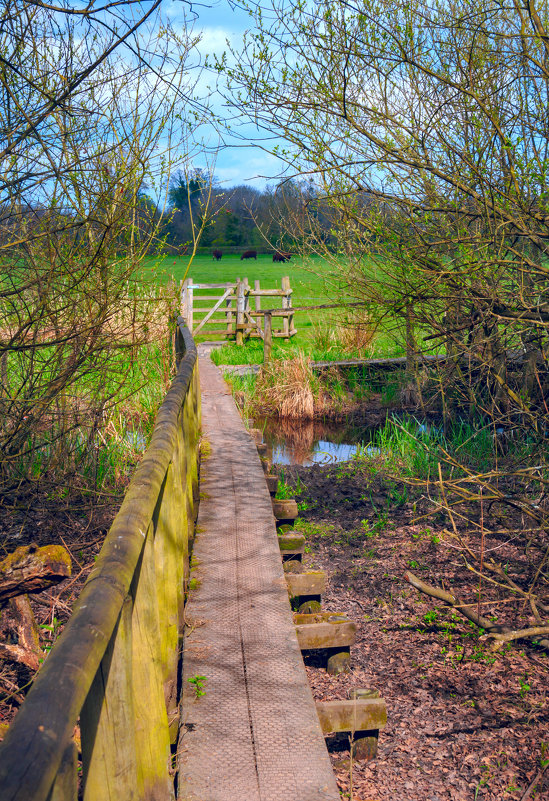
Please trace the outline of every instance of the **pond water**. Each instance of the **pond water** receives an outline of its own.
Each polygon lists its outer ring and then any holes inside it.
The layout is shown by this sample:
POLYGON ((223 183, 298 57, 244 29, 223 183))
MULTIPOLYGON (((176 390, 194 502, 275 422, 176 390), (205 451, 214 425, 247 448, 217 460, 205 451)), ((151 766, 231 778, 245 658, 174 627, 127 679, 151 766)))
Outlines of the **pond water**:
POLYGON ((294 465, 330 464, 350 460, 360 450, 366 449, 373 454, 378 453, 379 449, 372 446, 368 447, 380 425, 369 426, 365 423, 360 423, 345 421, 339 423, 320 421, 310 421, 283 419, 257 418, 250 423, 255 427, 263 431, 263 438, 269 449, 269 457, 273 464, 294 465))

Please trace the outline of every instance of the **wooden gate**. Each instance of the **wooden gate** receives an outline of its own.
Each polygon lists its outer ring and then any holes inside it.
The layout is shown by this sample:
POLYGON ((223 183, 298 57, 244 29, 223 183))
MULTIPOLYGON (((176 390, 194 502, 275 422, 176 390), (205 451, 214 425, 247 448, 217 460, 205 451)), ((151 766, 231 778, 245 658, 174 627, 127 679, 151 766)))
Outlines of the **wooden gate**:
POLYGON ((259 280, 254 281, 254 288, 249 285, 247 277, 234 283, 194 283, 191 277, 182 282, 181 293, 182 314, 193 336, 205 336, 219 338, 235 338, 237 344, 242 345, 245 338, 254 337, 264 338, 263 317, 276 309, 276 319, 281 321, 281 327, 272 331, 272 336, 289 339, 297 333, 294 324, 294 311, 292 307, 292 293, 289 277, 285 276, 282 280, 280 289, 261 289, 259 280), (261 298, 268 298, 268 309, 261 309, 261 298), (276 305, 279 297, 282 306, 276 305), (250 306, 253 297, 253 308, 250 306))

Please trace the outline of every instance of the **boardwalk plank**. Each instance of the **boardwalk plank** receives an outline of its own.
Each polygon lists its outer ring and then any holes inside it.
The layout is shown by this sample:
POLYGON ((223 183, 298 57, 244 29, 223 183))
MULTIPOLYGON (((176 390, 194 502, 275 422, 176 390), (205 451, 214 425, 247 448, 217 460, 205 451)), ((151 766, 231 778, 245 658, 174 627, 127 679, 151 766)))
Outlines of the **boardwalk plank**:
POLYGON ((200 359, 204 434, 212 449, 201 469, 201 499, 191 575, 193 590, 185 612, 187 627, 183 664, 182 734, 179 744, 179 800, 193 801, 337 801, 339 796, 294 630, 272 510, 271 500, 254 443, 245 428, 219 371, 205 356, 200 359), (204 696, 196 697, 195 684, 187 680, 203 675, 204 696))

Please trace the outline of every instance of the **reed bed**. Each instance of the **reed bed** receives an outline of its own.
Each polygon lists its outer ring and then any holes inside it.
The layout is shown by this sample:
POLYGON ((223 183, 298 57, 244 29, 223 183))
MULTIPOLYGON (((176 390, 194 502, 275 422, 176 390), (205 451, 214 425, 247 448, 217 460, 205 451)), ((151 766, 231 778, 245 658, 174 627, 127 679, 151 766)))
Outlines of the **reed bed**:
POLYGON ((284 360, 280 362, 271 362, 263 367, 256 380, 254 404, 257 412, 288 418, 313 419, 315 412, 315 395, 318 396, 319 388, 319 382, 312 370, 309 359, 301 351, 295 358, 284 360))

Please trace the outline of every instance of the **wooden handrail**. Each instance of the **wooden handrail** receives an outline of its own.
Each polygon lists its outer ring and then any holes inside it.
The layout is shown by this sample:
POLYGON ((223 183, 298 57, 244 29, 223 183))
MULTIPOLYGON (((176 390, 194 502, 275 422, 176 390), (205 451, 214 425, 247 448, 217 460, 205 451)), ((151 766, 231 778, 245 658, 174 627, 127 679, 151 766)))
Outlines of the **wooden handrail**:
POLYGON ((178 708, 175 696, 179 638, 183 615, 184 585, 188 571, 188 541, 194 522, 194 510, 198 496, 198 440, 200 411, 196 347, 181 318, 177 322, 176 343, 178 371, 160 409, 149 446, 132 479, 121 506, 64 631, 52 649, 0 747, 0 798, 4 801, 46 801, 47 797, 77 801, 73 732, 80 715, 84 779, 84 797, 87 801, 151 797, 168 799, 174 790, 170 770, 170 716, 178 708))

